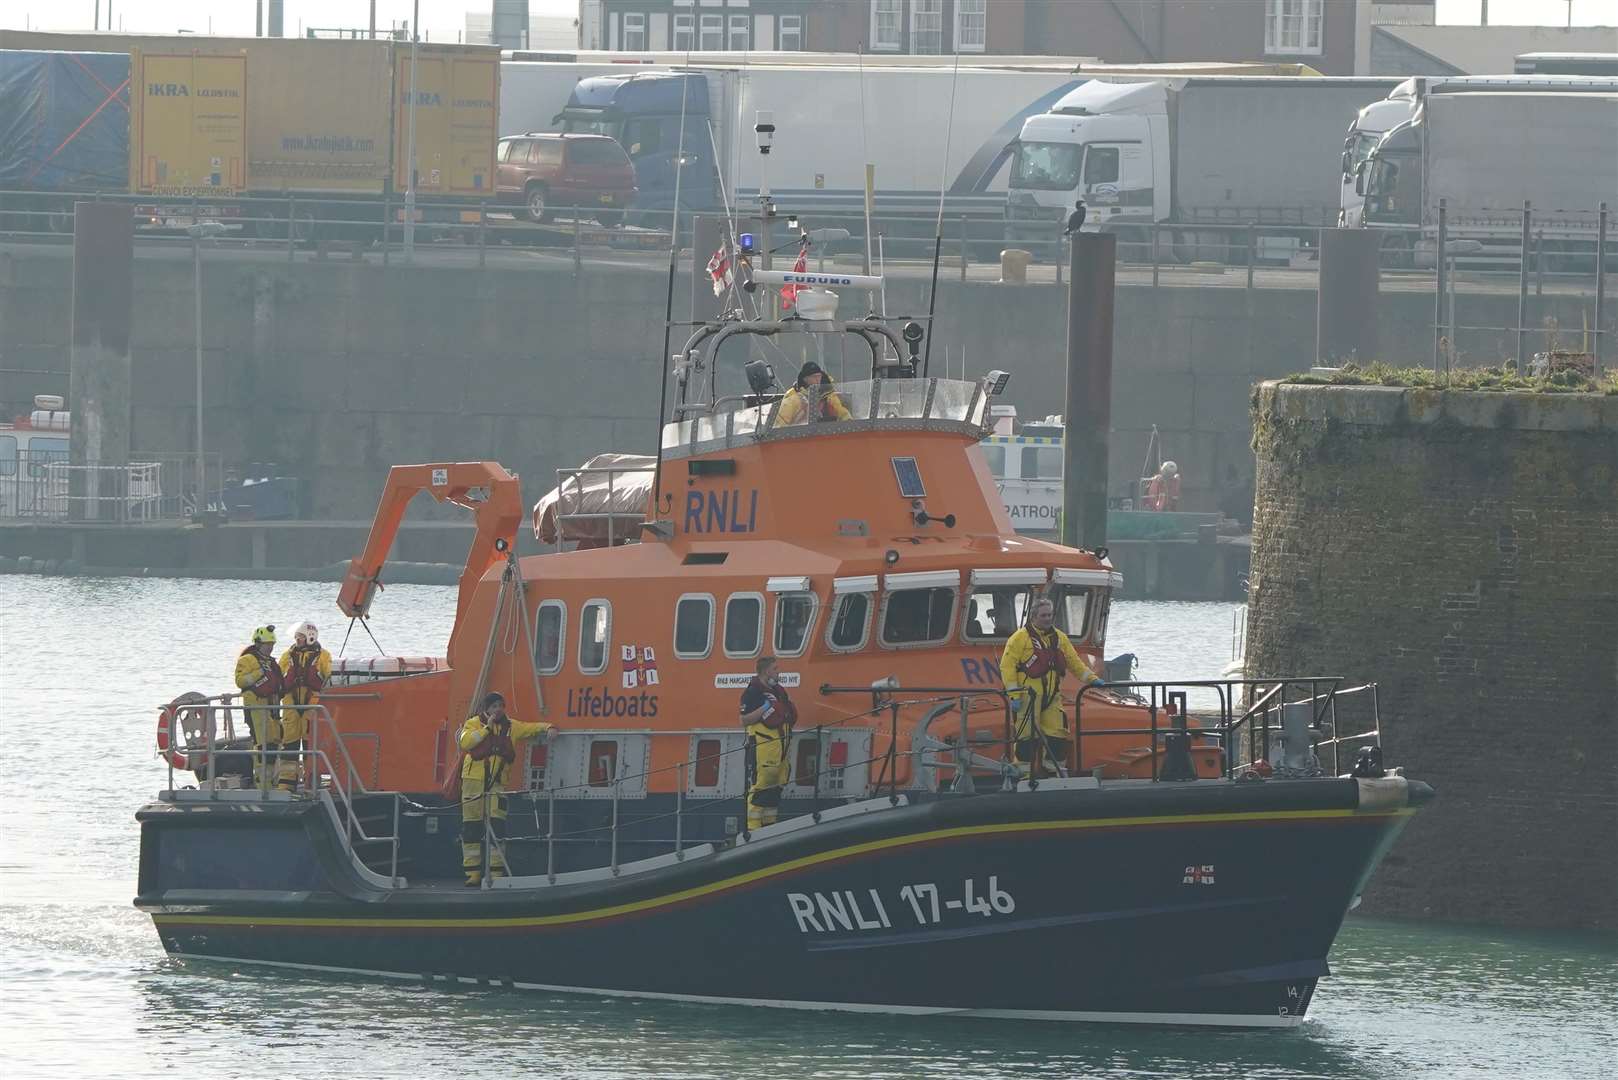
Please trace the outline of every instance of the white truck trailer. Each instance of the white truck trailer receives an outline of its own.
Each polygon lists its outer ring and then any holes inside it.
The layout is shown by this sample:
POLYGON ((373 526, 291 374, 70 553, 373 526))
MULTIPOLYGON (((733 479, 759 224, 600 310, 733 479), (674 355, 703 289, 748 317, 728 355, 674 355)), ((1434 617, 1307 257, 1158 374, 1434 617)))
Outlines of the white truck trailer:
POLYGON ((1339 208, 1341 132, 1343 121, 1398 85, 1393 78, 1213 77, 1090 82, 1060 99, 1051 109, 1024 122, 1011 174, 1006 213, 1010 238, 1046 239, 1081 197, 1089 208, 1086 228, 1118 232, 1127 243, 1147 244, 1151 225, 1174 224, 1173 248, 1180 257, 1220 257, 1230 250, 1230 234, 1197 226, 1250 224, 1297 225, 1301 241, 1314 227, 1335 225, 1339 208))
POLYGON ((1404 252, 1415 265, 1433 265, 1441 199, 1444 203, 1447 235, 1452 239, 1478 242, 1470 261, 1516 263, 1522 258, 1521 213, 1525 201, 1531 203, 1530 244, 1541 252, 1549 269, 1592 269, 1598 233, 1600 202, 1618 209, 1618 94, 1490 91, 1428 95, 1414 119, 1389 132, 1373 150, 1358 183, 1366 199, 1364 226, 1388 231, 1384 247, 1404 252))
POLYGON ((1385 99, 1372 102, 1358 112, 1343 143, 1340 226, 1353 228, 1362 225, 1364 196, 1356 190, 1356 174, 1384 134, 1413 117, 1426 94, 1491 91, 1502 92, 1548 91, 1604 93, 1618 92, 1618 78, 1569 75, 1527 74, 1523 75, 1424 77, 1407 79, 1394 88, 1385 99))

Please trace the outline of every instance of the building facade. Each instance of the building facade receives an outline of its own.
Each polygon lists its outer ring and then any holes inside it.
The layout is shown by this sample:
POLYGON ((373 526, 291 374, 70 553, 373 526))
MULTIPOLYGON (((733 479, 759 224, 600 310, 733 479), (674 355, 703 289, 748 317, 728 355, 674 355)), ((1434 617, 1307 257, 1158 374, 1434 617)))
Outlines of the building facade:
POLYGON ((863 0, 847 4, 817 0, 594 0, 581 3, 580 48, 627 52, 648 51, 706 52, 799 51, 824 49, 824 45, 811 43, 810 33, 822 33, 843 14, 839 9, 857 7, 863 0))
POLYGON ((1374 28, 1433 27, 1436 0, 580 0, 579 48, 618 51, 756 52, 761 51, 865 52, 872 55, 1045 55, 1094 58, 1111 63, 1262 61, 1304 63, 1327 75, 1355 75, 1369 72, 1374 28))

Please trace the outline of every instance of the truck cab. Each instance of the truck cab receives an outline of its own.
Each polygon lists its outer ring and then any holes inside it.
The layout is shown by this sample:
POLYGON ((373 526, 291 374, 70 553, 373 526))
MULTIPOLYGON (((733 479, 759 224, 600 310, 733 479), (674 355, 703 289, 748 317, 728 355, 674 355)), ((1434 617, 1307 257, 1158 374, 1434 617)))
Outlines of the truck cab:
POLYGON ((1059 100, 1049 112, 1025 120, 1015 150, 1007 206, 1007 240, 1052 239, 1077 200, 1083 199, 1088 209, 1086 231, 1115 231, 1154 223, 1166 216, 1170 199, 1168 171, 1155 163, 1168 161, 1167 89, 1162 82, 1109 83, 1092 80, 1059 100))
POLYGON ((627 153, 635 169, 636 211, 667 211, 674 206, 677 172, 681 208, 703 210, 719 204, 717 189, 718 179, 709 136, 710 90, 708 77, 700 73, 644 72, 635 74, 595 76, 578 81, 560 118, 563 132, 604 135, 615 139, 627 153), (684 121, 683 173, 680 167, 682 113, 684 121))
POLYGON ((1419 115, 1389 131, 1377 144, 1359 168, 1356 177, 1356 190, 1363 196, 1365 205, 1363 219, 1365 226, 1418 226, 1421 222, 1421 128, 1419 115))
POLYGON ((1364 219, 1365 196, 1358 191, 1357 177, 1360 169, 1384 135, 1398 125, 1411 119, 1416 107, 1414 80, 1408 80, 1387 99, 1371 103, 1360 110, 1344 141, 1339 227, 1358 228, 1364 219), (1400 95, 1406 86, 1413 87, 1408 94, 1400 95))

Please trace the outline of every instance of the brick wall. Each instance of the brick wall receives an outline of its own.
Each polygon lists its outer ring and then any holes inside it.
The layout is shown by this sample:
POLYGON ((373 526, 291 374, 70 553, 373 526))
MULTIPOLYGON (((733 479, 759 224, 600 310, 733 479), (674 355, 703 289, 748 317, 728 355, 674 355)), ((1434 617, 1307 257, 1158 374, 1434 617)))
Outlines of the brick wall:
POLYGON ((1247 642, 1250 671, 1336 675, 1380 681, 1387 761, 1436 786, 1439 798, 1411 823, 1364 895, 1367 912, 1545 927, 1618 928, 1618 481, 1618 397, 1473 394, 1376 388, 1264 385, 1254 396, 1257 497, 1247 642))

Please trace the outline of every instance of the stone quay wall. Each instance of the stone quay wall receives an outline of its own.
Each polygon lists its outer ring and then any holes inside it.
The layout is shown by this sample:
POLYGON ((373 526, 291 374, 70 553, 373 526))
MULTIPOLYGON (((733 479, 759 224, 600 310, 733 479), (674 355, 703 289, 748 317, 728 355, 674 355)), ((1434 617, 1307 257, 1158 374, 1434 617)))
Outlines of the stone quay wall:
POLYGON ((1365 893, 1365 911, 1517 926, 1618 929, 1618 396, 1499 394, 1265 383, 1253 396, 1257 483, 1246 653, 1250 672, 1345 675, 1350 682, 1379 681, 1385 761, 1435 786, 1439 797, 1412 821, 1365 893))

